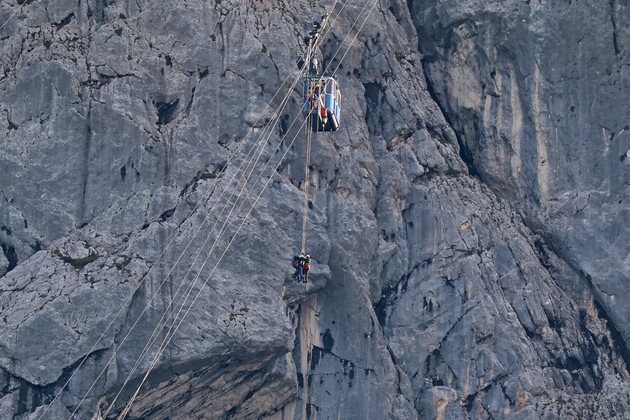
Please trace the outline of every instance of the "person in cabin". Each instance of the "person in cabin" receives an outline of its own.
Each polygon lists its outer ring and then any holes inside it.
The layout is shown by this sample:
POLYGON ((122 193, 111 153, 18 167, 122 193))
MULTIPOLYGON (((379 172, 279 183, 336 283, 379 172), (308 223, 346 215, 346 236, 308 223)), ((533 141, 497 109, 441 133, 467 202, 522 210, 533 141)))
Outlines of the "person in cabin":
POLYGON ((322 106, 320 109, 320 117, 322 121, 323 125, 326 125, 328 120, 327 114, 327 110, 326 108, 322 106))
POLYGON ((319 98, 319 95, 320 91, 319 86, 314 84, 312 88, 311 101, 311 105, 313 110, 314 109, 317 107, 317 103, 319 98))
POLYGON ((310 255, 306 255, 305 257, 304 255, 301 261, 302 271, 302 280, 305 284, 308 280, 308 273, 310 269, 311 259, 310 255))

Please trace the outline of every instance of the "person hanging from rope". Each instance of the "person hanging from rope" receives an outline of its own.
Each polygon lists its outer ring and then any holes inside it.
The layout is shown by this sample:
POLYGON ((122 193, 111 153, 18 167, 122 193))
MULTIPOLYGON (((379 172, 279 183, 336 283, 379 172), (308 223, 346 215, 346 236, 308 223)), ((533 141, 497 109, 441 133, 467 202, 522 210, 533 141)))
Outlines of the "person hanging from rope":
POLYGON ((292 261, 292 265, 295 269, 295 274, 294 272, 293 277, 297 279, 298 282, 302 280, 302 267, 300 263, 305 255, 302 253, 298 254, 295 254, 292 261))
POLYGON ((308 272, 310 269, 311 259, 310 255, 305 255, 300 261, 302 269, 302 280, 305 284, 308 280, 308 272))

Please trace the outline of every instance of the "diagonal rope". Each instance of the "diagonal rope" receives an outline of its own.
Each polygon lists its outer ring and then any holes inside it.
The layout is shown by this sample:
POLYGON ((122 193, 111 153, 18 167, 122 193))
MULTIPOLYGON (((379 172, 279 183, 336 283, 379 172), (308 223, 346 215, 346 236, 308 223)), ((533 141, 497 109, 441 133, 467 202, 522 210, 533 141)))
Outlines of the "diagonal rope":
MULTIPOLYGON (((194 240, 205 225, 215 207, 214 206, 218 204, 231 183, 238 175, 244 164, 249 163, 248 158, 253 150, 255 151, 257 145, 264 145, 264 139, 260 138, 252 147, 247 155, 239 167, 234 173, 232 177, 223 190, 219 198, 208 212, 205 218, 196 231, 176 261, 153 294, 145 306, 143 310, 118 346, 118 350, 115 350, 106 364, 77 406, 72 414, 76 412, 89 393, 106 370, 111 362, 116 356, 118 352, 130 335, 150 306, 153 301, 185 254, 194 240)), ((101 337, 101 338, 117 318, 143 284, 148 275, 147 271, 142 281, 131 294, 125 305, 123 305, 101 337)), ((174 236, 160 256, 161 258, 163 256, 171 243, 175 240, 176 236, 174 236)), ((283 83, 270 102, 271 103, 285 83, 283 83)), ((156 266, 157 261, 153 263, 150 269, 156 266)), ((84 361, 85 361, 91 352, 91 351, 85 356, 84 361)), ((240 143, 245 145, 245 139, 240 143)), ((64 387, 69 383, 70 379, 69 379, 64 387)), ((223 170, 229 165, 226 164, 223 170)), ((262 117, 262 114, 259 118, 259 121, 262 117)), ((256 126, 258 121, 253 125, 256 126)), ((98 344, 98 340, 94 347, 98 344)), ((62 389, 57 396, 61 393, 62 389)), ((197 207, 193 211, 199 206, 197 203, 197 207)))
MULTIPOLYGON (((236 216, 235 213, 239 212, 245 203, 243 200, 240 206, 234 212, 234 204, 223 225, 204 262, 193 282, 189 287, 185 297, 178 302, 179 307, 179 311, 175 317, 170 328, 172 328, 181 312, 185 306, 185 302, 188 298, 194 289, 196 282, 199 278, 202 271, 217 245, 229 227, 229 223, 234 220, 236 216)), ((254 187, 264 172, 271 160, 268 160, 265 166, 254 183, 254 187)), ((296 116, 287 130, 289 133, 298 118, 296 116)), ((241 189, 237 198, 237 200, 243 195, 243 191, 247 183, 245 183, 241 189)), ((118 396, 123 389, 125 384, 129 381, 130 376, 128 376, 127 380, 117 395, 118 396)), ((161 327, 160 323, 155 327, 153 336, 157 330, 161 327)), ((272 155, 277 152, 282 144, 282 140, 272 155)), ((154 340, 145 347, 146 350, 149 345, 154 345, 155 341, 154 340)), ((113 401, 107 411, 107 414, 113 407, 113 401)), ((249 195, 253 189, 253 186, 248 193, 245 196, 249 195)), ((155 339, 157 339, 158 335, 155 335, 155 339)), ((145 355, 141 355, 142 358, 145 355)), ((139 362, 138 360, 136 367, 139 362)))
MULTIPOLYGON (((236 205, 241 196, 244 189, 252 175, 256 165, 263 153, 266 142, 273 133, 273 128, 278 124, 279 118, 274 123, 269 126, 268 135, 259 139, 259 150, 257 154, 256 160, 249 160, 248 164, 243 172, 239 181, 235 186, 242 183, 242 187, 233 203, 232 207, 228 213, 227 220, 230 219, 236 205), (246 178, 244 183, 240 182, 246 178), (244 175, 249 172, 247 176, 244 175)), ((181 289, 186 282, 182 280, 172 300, 165 309, 162 316, 156 325, 147 344, 143 349, 132 369, 129 373, 120 390, 110 405, 113 405, 124 388, 139 365, 143 357, 147 354, 148 350, 155 342, 158 336, 159 330, 164 319, 173 305, 181 289)), ((227 201, 226 206, 224 206, 222 211, 219 215, 204 242, 199 248, 194 260, 183 278, 187 278, 205 247, 210 239, 218 223, 235 195, 235 190, 227 201)), ((281 115, 288 101, 287 99, 276 114, 281 115)), ((225 227, 225 222, 220 231, 219 235, 223 234, 225 227)), ((207 258, 199 270, 199 273, 204 269, 207 258)), ((217 245, 215 241, 213 248, 217 245)), ((198 278, 199 274, 194 278, 198 278)))
POLYGON ((8 24, 10 20, 12 20, 15 15, 22 10, 23 4, 26 2, 24 1, 21 5, 18 0, 17 4, 20 6, 9 16, 9 18, 0 26, 0 30, 1 30, 8 24))
MULTIPOLYGON (((181 306, 162 344, 165 342, 170 341, 169 336, 176 322, 179 315, 183 309, 186 301, 194 289, 195 283, 193 282, 189 288, 187 296, 182 300, 184 301, 181 306)), ((229 226, 230 218, 234 219, 235 216, 232 217, 232 211, 228 218, 225 222, 220 233, 215 242, 204 263, 204 267, 207 261, 210 257, 216 246, 229 226)), ((272 160, 268 160, 263 169, 254 183, 246 195, 249 196, 260 179, 264 173, 265 170, 268 166, 271 161, 272 160)), ((296 116, 287 131, 290 132, 298 117, 296 116)), ((281 141, 272 155, 276 153, 280 148, 283 142, 281 141)), ((245 203, 243 200, 236 212, 240 211, 245 203)), ((292 145, 296 138, 299 133, 297 133, 290 145, 292 145)), ((199 273, 195 279, 195 282, 197 281, 201 272, 200 270, 199 273)), ((161 344, 160 348, 164 347, 161 344)), ((153 362, 153 366, 155 365, 153 362)))
POLYGON ((175 328, 167 334, 166 339, 160 347, 149 368, 143 378, 143 379, 123 411, 118 419, 124 419, 129 412, 134 401, 143 385, 151 372, 155 367, 160 357, 164 351, 190 311, 206 285, 234 241, 251 212, 266 189, 269 183, 274 177, 274 172, 278 170, 284 159, 290 150, 291 147, 299 135, 299 130, 282 156, 279 162, 271 173, 266 183, 247 213, 244 217, 243 220, 225 248, 219 259, 206 279, 204 283, 175 328))
MULTIPOLYGON (((172 333, 168 332, 164 341, 153 360, 142 381, 119 418, 124 418, 129 411, 142 386, 150 373, 155 366, 159 358, 183 322, 185 318, 198 298, 214 272, 222 260, 224 256, 235 239, 237 235, 266 188, 273 177, 273 172, 272 174, 243 220, 241 224, 230 240, 221 256, 190 305, 178 324, 175 328, 172 333)), ((369 16, 378 2, 378 0, 375 0, 359 29, 353 38, 344 55, 335 69, 336 72, 358 35, 365 24, 369 16)), ((297 138, 298 132, 281 158, 275 169, 276 172, 286 155, 297 138)), ((352 27, 355 25, 359 18, 358 17, 352 27)))

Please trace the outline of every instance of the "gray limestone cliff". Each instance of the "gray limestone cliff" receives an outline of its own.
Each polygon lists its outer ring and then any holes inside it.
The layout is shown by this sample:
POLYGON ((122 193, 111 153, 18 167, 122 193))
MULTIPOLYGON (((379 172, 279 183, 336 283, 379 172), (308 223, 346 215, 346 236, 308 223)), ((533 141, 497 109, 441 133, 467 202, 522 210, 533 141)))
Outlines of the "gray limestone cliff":
POLYGON ((58 0, 38 2, 7 1, 0 9, 0 103, 0 417, 19 420, 45 418, 116 418, 139 388, 127 418, 342 418, 371 419, 627 418, 630 405, 628 272, 628 186, 630 154, 627 4, 614 0, 600 7, 575 2, 515 1, 248 1, 58 0), (289 86, 298 73, 295 58, 304 52, 302 37, 316 17, 330 10, 331 26, 316 54, 335 71, 343 93, 341 130, 313 135, 306 248, 314 260, 309 283, 299 284, 291 278, 290 260, 301 240, 306 139, 301 125, 301 88, 289 86))

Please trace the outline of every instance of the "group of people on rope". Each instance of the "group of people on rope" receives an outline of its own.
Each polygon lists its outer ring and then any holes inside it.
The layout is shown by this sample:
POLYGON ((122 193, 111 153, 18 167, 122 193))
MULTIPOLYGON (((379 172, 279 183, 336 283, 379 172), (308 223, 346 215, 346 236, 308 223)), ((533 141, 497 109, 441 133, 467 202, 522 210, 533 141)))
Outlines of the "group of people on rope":
POLYGON ((308 280, 308 272, 310 269, 311 259, 310 255, 305 255, 304 252, 300 252, 300 254, 295 254, 292 261, 292 264, 296 271, 292 276, 297 279, 298 283, 299 281, 306 283, 308 280))

